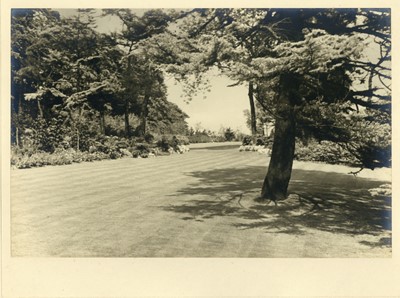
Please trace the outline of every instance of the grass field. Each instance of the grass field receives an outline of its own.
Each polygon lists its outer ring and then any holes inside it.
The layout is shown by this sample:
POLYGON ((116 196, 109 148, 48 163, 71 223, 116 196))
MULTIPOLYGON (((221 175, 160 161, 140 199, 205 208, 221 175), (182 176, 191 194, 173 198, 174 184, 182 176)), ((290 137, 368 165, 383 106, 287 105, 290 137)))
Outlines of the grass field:
POLYGON ((11 171, 11 246, 13 256, 50 257, 391 257, 391 203, 389 199, 371 197, 367 190, 390 180, 390 171, 386 169, 362 172, 356 177, 347 174, 351 169, 341 166, 295 162, 289 193, 297 194, 277 206, 257 203, 252 199, 258 194, 265 174, 268 157, 252 152, 238 152, 236 144, 194 144, 191 151, 185 154, 143 159, 125 159, 11 171))

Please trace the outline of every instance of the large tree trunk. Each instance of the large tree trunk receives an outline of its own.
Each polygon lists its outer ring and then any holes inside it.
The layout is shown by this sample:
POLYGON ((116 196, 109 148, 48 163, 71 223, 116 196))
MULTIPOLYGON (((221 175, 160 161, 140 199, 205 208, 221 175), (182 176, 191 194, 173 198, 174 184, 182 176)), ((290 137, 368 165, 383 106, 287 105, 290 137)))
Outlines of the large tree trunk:
POLYGON ((249 83, 248 94, 250 106, 251 125, 251 133, 253 137, 255 137, 257 133, 256 118, 256 113, 254 99, 254 87, 252 82, 249 83))
POLYGON ((287 191, 291 175, 294 156, 295 144, 295 129, 296 123, 294 110, 294 106, 296 101, 295 96, 295 91, 296 85, 295 80, 286 77, 281 79, 281 84, 279 92, 279 97, 277 105, 275 125, 274 139, 269 167, 262 187, 261 198, 275 201, 285 199, 287 196, 287 191))

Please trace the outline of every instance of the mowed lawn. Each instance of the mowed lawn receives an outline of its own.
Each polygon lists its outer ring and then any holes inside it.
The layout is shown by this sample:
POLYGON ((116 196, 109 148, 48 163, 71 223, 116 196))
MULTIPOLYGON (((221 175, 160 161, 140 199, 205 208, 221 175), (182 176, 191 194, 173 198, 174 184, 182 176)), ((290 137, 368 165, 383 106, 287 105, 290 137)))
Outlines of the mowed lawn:
POLYGON ((367 190, 378 186, 390 180, 390 171, 386 169, 362 172, 356 177, 347 174, 351 169, 346 167, 313 163, 295 162, 290 188, 291 198, 277 205, 254 202, 261 186, 269 159, 265 156, 254 152, 238 152, 238 144, 215 144, 211 145, 193 145, 191 151, 185 154, 143 159, 125 159, 11 171, 11 246, 13 256, 50 257, 269 257, 391 257, 391 203, 389 198, 372 198, 367 190))

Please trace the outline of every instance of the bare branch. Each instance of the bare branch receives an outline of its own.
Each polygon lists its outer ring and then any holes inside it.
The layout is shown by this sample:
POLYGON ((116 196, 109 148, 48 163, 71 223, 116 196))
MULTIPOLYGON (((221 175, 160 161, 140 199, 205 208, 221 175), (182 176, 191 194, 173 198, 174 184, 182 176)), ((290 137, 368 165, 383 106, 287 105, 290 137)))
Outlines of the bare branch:
POLYGON ((242 81, 239 80, 238 82, 228 85, 227 87, 233 87, 238 86, 242 84, 242 81))
POLYGON ((362 167, 357 171, 352 171, 347 174, 353 174, 356 178, 357 174, 359 174, 364 168, 362 167))

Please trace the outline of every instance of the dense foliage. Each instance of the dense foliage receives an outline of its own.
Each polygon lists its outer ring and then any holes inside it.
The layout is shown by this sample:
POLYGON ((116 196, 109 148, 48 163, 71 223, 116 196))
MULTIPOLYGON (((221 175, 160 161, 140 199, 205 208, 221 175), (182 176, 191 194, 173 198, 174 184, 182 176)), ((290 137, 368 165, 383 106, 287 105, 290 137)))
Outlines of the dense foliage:
MULTIPOLYGON (((13 164, 22 167, 50 164, 66 164, 77 161, 119 157, 125 154, 112 146, 109 141, 114 137, 124 138, 144 137, 153 134, 157 136, 187 134, 188 128, 186 121, 187 115, 175 104, 167 101, 167 92, 162 71, 157 68, 149 57, 142 55, 143 49, 137 46, 135 52, 122 46, 123 40, 138 39, 142 40, 150 36, 143 36, 142 32, 132 31, 129 36, 124 31, 121 36, 101 34, 96 29, 95 10, 81 9, 74 17, 64 18, 56 11, 48 9, 14 9, 12 13, 11 39, 12 54, 11 58, 12 70, 12 126, 13 164), (49 154, 54 154, 60 160, 53 160, 49 154)), ((159 11, 150 11, 138 20, 135 25, 147 30, 159 11)), ((166 15, 161 12, 160 17, 165 19, 166 15)), ((146 138, 147 143, 152 143, 152 139, 146 138)))

